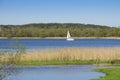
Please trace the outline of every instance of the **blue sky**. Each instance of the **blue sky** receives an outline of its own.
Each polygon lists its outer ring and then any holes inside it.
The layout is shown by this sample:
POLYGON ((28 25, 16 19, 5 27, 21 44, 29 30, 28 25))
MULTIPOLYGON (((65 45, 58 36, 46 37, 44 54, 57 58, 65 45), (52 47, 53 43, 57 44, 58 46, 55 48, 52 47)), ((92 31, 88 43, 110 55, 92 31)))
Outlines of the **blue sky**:
POLYGON ((116 27, 120 26, 120 0, 0 0, 0 24, 20 24, 37 23, 78 23, 95 24, 101 25, 116 26, 116 27))

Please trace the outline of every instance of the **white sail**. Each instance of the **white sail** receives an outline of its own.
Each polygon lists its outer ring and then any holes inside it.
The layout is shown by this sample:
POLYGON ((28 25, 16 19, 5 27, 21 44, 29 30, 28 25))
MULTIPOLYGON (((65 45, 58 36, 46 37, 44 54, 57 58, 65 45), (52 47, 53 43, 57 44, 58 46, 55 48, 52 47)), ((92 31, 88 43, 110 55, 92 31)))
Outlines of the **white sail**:
POLYGON ((67 35, 67 40, 69 41, 73 41, 75 39, 71 38, 71 36, 68 30, 67 35))
POLYGON ((69 31, 67 33, 67 39, 71 37, 69 31))

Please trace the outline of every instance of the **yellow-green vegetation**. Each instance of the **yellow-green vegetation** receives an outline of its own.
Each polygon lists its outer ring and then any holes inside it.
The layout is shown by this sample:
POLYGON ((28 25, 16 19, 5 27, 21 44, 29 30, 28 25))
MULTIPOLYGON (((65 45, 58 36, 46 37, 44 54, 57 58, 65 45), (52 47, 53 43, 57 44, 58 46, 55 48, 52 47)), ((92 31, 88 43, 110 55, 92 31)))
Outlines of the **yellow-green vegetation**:
POLYGON ((64 49, 59 49, 51 50, 53 49, 46 50, 42 50, 26 51, 25 53, 17 55, 18 54, 10 54, 12 55, 4 54, 0 55, 0 61, 2 62, 6 62, 10 61, 16 63, 14 64, 29 65, 42 65, 63 64, 101 64, 99 63, 104 64, 115 64, 119 65, 120 63, 120 48, 62 48, 64 49))
POLYGON ((120 80, 120 68, 105 68, 101 69, 96 69, 96 71, 102 72, 106 74, 106 76, 103 76, 98 79, 92 79, 95 80, 120 80))

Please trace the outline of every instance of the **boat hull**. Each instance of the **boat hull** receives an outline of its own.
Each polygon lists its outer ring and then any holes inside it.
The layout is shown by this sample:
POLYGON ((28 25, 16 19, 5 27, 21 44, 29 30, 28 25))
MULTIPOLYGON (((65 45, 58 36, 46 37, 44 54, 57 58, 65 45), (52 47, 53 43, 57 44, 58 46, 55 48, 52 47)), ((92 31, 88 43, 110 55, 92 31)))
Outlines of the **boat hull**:
POLYGON ((69 38, 69 39, 66 40, 68 41, 74 41, 74 39, 73 38, 69 38))

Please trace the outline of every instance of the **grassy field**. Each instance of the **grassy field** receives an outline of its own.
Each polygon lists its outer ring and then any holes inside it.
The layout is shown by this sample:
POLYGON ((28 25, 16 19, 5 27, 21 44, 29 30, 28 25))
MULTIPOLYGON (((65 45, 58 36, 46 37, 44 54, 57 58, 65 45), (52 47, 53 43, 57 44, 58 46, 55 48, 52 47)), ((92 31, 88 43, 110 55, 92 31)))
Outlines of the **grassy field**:
POLYGON ((101 69, 96 69, 96 71, 102 72, 106 74, 106 76, 101 77, 98 79, 92 79, 95 80, 120 80, 120 68, 105 68, 101 69))
POLYGON ((108 63, 106 64, 120 64, 120 48, 63 48, 65 49, 45 50, 40 50, 28 51, 24 53, 18 54, 1 54, 0 57, 0 62, 2 63, 10 61, 16 63, 16 64, 27 65, 50 65, 51 63, 51 65, 55 64, 53 65, 61 64, 59 65, 64 64, 64 65, 67 64, 100 64, 100 63, 104 64, 108 63))

